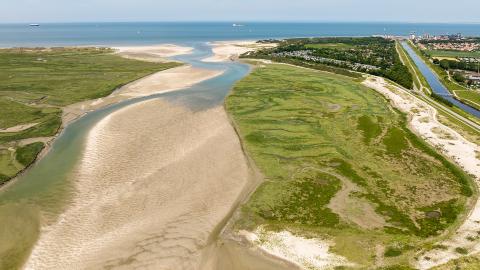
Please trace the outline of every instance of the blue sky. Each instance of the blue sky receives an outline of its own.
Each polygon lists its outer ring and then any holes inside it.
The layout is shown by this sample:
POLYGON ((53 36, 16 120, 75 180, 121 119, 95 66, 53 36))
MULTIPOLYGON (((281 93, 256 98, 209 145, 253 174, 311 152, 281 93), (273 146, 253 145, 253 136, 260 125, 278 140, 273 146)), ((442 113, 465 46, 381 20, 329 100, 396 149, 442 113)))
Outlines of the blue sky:
POLYGON ((366 21, 411 22, 480 22, 480 0, 474 0, 379 0, 166 0, 18 0, 1 0, 0 7, 0 23, 13 22, 69 22, 114 21, 227 21, 231 22, 252 21, 366 21))

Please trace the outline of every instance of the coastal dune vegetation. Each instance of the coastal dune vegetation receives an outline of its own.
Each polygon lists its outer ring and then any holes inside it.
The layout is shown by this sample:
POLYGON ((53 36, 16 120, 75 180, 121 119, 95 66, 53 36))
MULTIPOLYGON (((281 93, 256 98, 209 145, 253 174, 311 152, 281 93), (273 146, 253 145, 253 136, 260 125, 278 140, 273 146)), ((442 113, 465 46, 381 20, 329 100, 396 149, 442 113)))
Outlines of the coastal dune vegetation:
MULTIPOLYGON (((264 181, 241 210, 241 217, 235 224, 235 229, 253 231, 259 228, 271 231, 287 230, 298 235, 328 240, 333 243, 331 251, 345 258, 356 266, 369 268, 409 269, 415 254, 449 232, 460 223, 474 194, 470 177, 409 130, 405 115, 394 109, 383 96, 359 83, 362 79, 281 64, 260 64, 250 75, 239 82, 226 100, 226 107, 233 119, 246 150, 264 175, 264 181)), ((342 45, 342 51, 349 48, 342 45)))
POLYGON ((62 108, 68 105, 83 101, 107 96, 120 86, 150 74, 179 65, 178 63, 152 63, 134 60, 126 59, 114 54, 112 49, 106 48, 14 48, 14 49, 0 49, 0 185, 5 183, 32 163, 43 148, 48 139, 56 134, 62 125, 62 108))
POLYGON ((336 37, 334 38, 311 38, 289 39, 279 42, 278 46, 274 48, 247 53, 243 57, 252 58, 270 59, 279 62, 283 62, 341 74, 353 77, 360 77, 361 75, 355 72, 362 72, 385 77, 409 89, 413 88, 413 78, 407 67, 403 65, 396 51, 396 45, 395 41, 379 37, 364 37, 360 38, 348 37, 336 37))

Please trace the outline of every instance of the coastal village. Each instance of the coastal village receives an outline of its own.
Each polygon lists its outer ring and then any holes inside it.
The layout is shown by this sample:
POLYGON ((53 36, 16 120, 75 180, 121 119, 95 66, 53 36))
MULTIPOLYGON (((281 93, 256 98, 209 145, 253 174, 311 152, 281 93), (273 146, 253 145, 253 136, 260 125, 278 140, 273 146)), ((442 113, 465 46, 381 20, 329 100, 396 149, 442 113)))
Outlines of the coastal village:
POLYGON ((461 73, 467 84, 471 89, 480 89, 480 39, 476 38, 465 37, 460 33, 448 35, 432 35, 428 34, 418 35, 413 31, 408 38, 417 45, 419 49, 430 54, 432 61, 437 64, 442 61, 449 61, 449 64, 445 64, 441 67, 449 66, 447 67, 454 66, 449 73, 461 73), (451 61, 453 61, 461 64, 457 65, 451 61))

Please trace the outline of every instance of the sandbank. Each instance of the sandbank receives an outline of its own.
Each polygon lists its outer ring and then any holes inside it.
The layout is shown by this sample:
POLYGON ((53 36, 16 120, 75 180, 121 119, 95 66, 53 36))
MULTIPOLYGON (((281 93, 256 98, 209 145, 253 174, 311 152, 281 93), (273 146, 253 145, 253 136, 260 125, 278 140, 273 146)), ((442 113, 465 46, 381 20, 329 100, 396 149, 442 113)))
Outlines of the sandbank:
MULTIPOLYGON (((64 108, 62 118, 63 126, 89 112, 128 99, 162 93, 189 87, 202 81, 221 75, 223 71, 196 68, 188 65, 175 68, 164 70, 138 80, 120 88, 107 97, 82 102, 70 105, 64 108)), ((137 52, 150 53, 150 61, 157 59, 164 62, 165 57, 187 53, 191 52, 192 48, 184 47, 180 47, 173 45, 158 45, 160 46, 122 47, 118 47, 121 55, 128 58, 128 53, 133 52, 137 52)), ((137 60, 146 60, 143 58, 137 60)))
POLYGON ((179 55, 192 53, 193 48, 189 47, 181 46, 170 44, 160 44, 162 45, 142 46, 126 46, 116 47, 112 48, 115 49, 117 54, 118 54, 125 58, 138 60, 152 62, 160 62, 158 63, 167 62, 171 62, 172 60, 166 58, 179 55))
POLYGON ((212 50, 214 54, 213 56, 203 59, 203 61, 208 62, 218 62, 233 61, 237 59, 241 54, 248 52, 266 48, 271 48, 277 45, 273 43, 258 43, 255 41, 218 41, 210 43, 212 46, 212 50))
POLYGON ((222 107, 194 113, 183 107, 174 105, 160 99, 154 99, 125 107, 113 113, 101 121, 90 131, 81 161, 75 171, 75 191, 72 203, 55 224, 43 229, 41 236, 27 264, 27 269, 96 269, 113 267, 119 269, 198 269, 202 259, 202 251, 216 240, 211 235, 236 206, 250 179, 250 172, 238 139, 222 107))

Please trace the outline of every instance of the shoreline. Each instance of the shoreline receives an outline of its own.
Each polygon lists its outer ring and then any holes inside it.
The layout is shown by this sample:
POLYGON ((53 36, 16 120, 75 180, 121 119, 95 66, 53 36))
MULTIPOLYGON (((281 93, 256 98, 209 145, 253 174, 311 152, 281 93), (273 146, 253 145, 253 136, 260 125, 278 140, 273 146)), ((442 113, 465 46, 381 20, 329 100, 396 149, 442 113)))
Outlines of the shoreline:
POLYGON ((234 61, 238 59, 240 55, 249 52, 262 49, 268 48, 272 48, 278 45, 274 43, 257 43, 257 41, 249 40, 239 40, 237 41, 220 41, 208 42, 212 46, 212 50, 214 55, 203 59, 204 62, 221 62, 234 61))
MULTIPOLYGON (((62 133, 65 128, 71 123, 91 112, 105 108, 122 102, 128 100, 156 94, 165 93, 182 89, 205 80, 221 75, 220 71, 216 73, 210 72, 202 73, 200 69, 196 69, 188 65, 184 65, 153 73, 128 83, 112 91, 112 93, 104 97, 80 102, 68 105, 62 108, 61 125, 53 136, 43 138, 44 148, 39 152, 34 160, 12 178, 0 185, 0 193, 5 191, 11 185, 15 183, 17 179, 26 173, 49 152, 54 142, 62 133), (145 79, 150 78, 157 74, 165 74, 164 79, 168 80, 168 74, 172 75, 171 71, 175 72, 180 70, 180 74, 187 76, 192 71, 198 74, 196 80, 190 80, 187 78, 182 78, 180 83, 173 85, 169 88, 160 89, 159 91, 148 93, 141 95, 129 95, 128 88, 137 83, 143 83, 145 79)), ((160 45, 120 47, 112 47, 115 51, 114 53, 126 58, 130 52, 134 53, 138 51, 146 53, 150 50, 155 50, 155 58, 145 59, 135 59, 141 61, 149 61, 162 63, 167 62, 176 62, 167 58, 170 57, 190 53, 194 49, 190 47, 183 47, 170 44, 160 45), (169 51, 162 52, 166 47, 169 51)), ((154 79, 149 81, 154 84, 154 79)), ((29 138, 34 140, 35 138, 29 138)))
MULTIPOLYGON (((76 219, 80 215, 88 215, 92 210, 80 210, 83 208, 82 204, 86 201, 88 201, 91 196, 95 196, 95 190, 102 190, 102 193, 105 189, 109 189, 112 191, 108 194, 112 194, 113 190, 110 189, 110 184, 102 188, 96 188, 92 190, 90 189, 100 183, 96 182, 90 182, 89 178, 90 179, 100 179, 104 180, 104 178, 109 176, 101 172, 103 170, 107 170, 110 168, 119 168, 112 174, 117 175, 117 171, 118 170, 126 169, 132 167, 136 168, 136 166, 107 166, 109 165, 102 166, 101 163, 108 163, 115 162, 123 159, 105 159, 111 152, 118 151, 122 151, 122 149, 128 149, 128 155, 135 155, 130 151, 139 151, 137 147, 132 148, 132 144, 138 143, 142 144, 142 148, 151 149, 149 148, 161 147, 158 145, 162 145, 161 141, 166 139, 161 137, 158 142, 149 146, 150 147, 144 147, 147 145, 141 140, 134 140, 127 138, 123 140, 116 139, 114 137, 123 136, 125 132, 125 127, 128 131, 128 125, 121 129, 122 132, 115 132, 111 135, 115 134, 113 137, 109 135, 99 135, 106 132, 107 127, 113 125, 117 122, 121 123, 123 121, 135 121, 135 125, 139 121, 146 117, 152 117, 156 115, 159 117, 166 117, 170 114, 172 118, 180 117, 178 115, 191 114, 191 116, 185 118, 181 118, 183 120, 173 121, 169 119, 162 120, 175 125, 184 124, 185 121, 189 122, 194 118, 202 114, 199 113, 186 112, 182 110, 177 113, 171 114, 167 111, 173 110, 174 111, 178 110, 182 106, 176 106, 172 104, 165 103, 161 98, 156 99, 152 99, 128 105, 110 114, 102 120, 95 124, 94 128, 90 131, 87 140, 87 149, 83 150, 82 156, 80 163, 75 170, 79 175, 80 179, 84 179, 88 180, 91 184, 77 184, 77 199, 74 199, 73 205, 69 206, 65 212, 61 216, 58 222, 47 228, 42 228, 43 233, 41 234, 38 242, 34 245, 33 250, 29 259, 29 265, 36 269, 42 266, 46 266, 48 264, 43 264, 42 260, 51 260, 51 258, 56 256, 44 256, 44 248, 51 249, 55 250, 51 243, 56 243, 57 237, 62 235, 62 230, 63 231, 66 230, 73 229, 71 227, 78 227, 75 224, 79 225, 80 228, 82 228, 78 222, 82 222, 76 219), (88 177, 84 178, 83 175, 90 176, 92 170, 99 170, 99 171, 103 177, 96 177, 92 178, 88 177), (142 117, 138 117, 139 111, 149 108, 148 110, 155 110, 159 113, 143 113, 142 117), (93 154, 97 151, 103 151, 104 147, 109 147, 109 151, 105 152, 105 154, 93 154), (118 144, 124 141, 129 141, 129 144, 122 147, 118 147, 118 144), (66 222, 66 220, 72 218, 77 222, 66 222), (100 138, 104 137, 107 141, 101 143, 97 140, 105 140, 100 138), (150 104, 156 104, 154 103, 163 104, 160 106, 153 106, 150 104), (108 140, 113 139, 111 146, 109 146, 108 140), (132 115, 137 115, 133 120, 132 115), (97 156, 102 158, 97 160, 97 156), (67 213, 77 213, 71 215, 67 213), (52 241, 47 239, 55 239, 52 241), (86 192, 87 189, 90 192, 86 192), (81 165, 86 164, 88 165, 81 165)), ((230 155, 232 151, 221 151, 216 157, 212 156, 212 158, 219 158, 223 160, 220 162, 227 162, 230 167, 233 166, 237 170, 238 166, 245 169, 250 172, 245 176, 239 178, 246 183, 241 184, 241 181, 232 181, 236 179, 229 174, 229 177, 224 178, 220 181, 230 181, 234 185, 230 185, 229 189, 234 189, 238 190, 233 194, 229 195, 227 194, 232 193, 227 191, 225 196, 225 191, 217 192, 219 197, 225 199, 232 200, 227 203, 222 203, 216 207, 220 207, 225 210, 215 211, 209 210, 209 212, 214 213, 216 217, 220 216, 219 222, 212 222, 208 217, 209 224, 214 224, 206 240, 202 240, 201 242, 206 241, 206 245, 202 248, 197 251, 200 252, 196 256, 201 263, 205 258, 205 250, 210 248, 216 246, 219 238, 219 234, 224 230, 226 222, 227 224, 231 217, 240 204, 243 202, 243 198, 252 192, 256 188, 255 181, 256 177, 254 172, 251 172, 251 168, 246 160, 247 158, 244 152, 243 147, 240 143, 238 137, 235 132, 233 127, 230 122, 227 114, 223 106, 218 106, 214 108, 206 111, 209 113, 211 112, 219 116, 209 117, 209 122, 213 121, 213 119, 218 119, 213 122, 220 121, 222 127, 224 125, 227 130, 230 129, 230 135, 227 136, 228 140, 234 143, 230 146, 238 148, 234 152, 237 156, 236 161, 232 162, 228 162, 228 157, 226 161, 224 157, 230 155), (240 158, 244 160, 243 162, 240 162, 240 158), (223 211, 225 211, 223 215, 223 211)), ((153 75, 140 79, 140 82, 136 81, 114 92, 114 96, 108 99, 104 98, 98 100, 83 102, 81 102, 85 104, 74 104, 79 112, 75 113, 70 112, 65 122, 70 123, 76 119, 77 119, 90 111, 102 108, 104 104, 110 105, 115 103, 109 103, 109 101, 115 101, 118 96, 128 97, 127 99, 139 97, 147 96, 161 92, 164 93, 164 92, 173 91, 179 90, 178 86, 174 87, 168 84, 164 85, 163 91, 159 91, 158 85, 150 84, 149 85, 149 81, 153 81, 157 80, 162 77, 160 73, 157 77, 154 73, 153 75), (155 89, 154 92, 149 91, 155 89)), ((188 127, 188 129, 181 133, 183 135, 178 134, 175 138, 176 139, 163 147, 167 148, 180 143, 184 143, 185 141, 178 138, 193 131, 200 133, 204 132, 211 133, 218 129, 218 124, 213 128, 204 128, 200 129, 196 128, 196 123, 191 123, 188 127)), ((181 82, 184 86, 179 89, 181 89, 190 86, 199 82, 219 75, 224 72, 217 72, 209 70, 209 74, 202 73, 201 76, 193 76, 194 78, 189 85, 186 85, 185 78, 182 78, 181 82)), ((177 74, 176 73, 177 77, 179 74, 184 77, 188 77, 192 79, 192 71, 195 72, 194 68, 190 66, 184 66, 177 68, 164 71, 162 73, 168 73, 169 71, 175 73, 180 69, 184 71, 177 74)), ((86 252, 98 259, 93 260, 89 260, 93 265, 102 264, 103 258, 114 256, 122 256, 118 254, 113 254, 105 250, 107 252, 102 255, 96 252, 95 253, 86 252), (104 254, 107 257, 103 257, 104 254)), ((140 176, 137 168, 131 178, 134 182, 127 183, 127 185, 117 186, 120 191, 130 188, 132 184, 135 185, 140 180, 144 177, 148 177, 141 173, 140 172, 140 176), (139 176, 139 180, 133 180, 138 178, 139 176)), ((77 241, 69 242, 59 241, 67 245, 73 245, 67 250, 77 250, 79 247, 82 251, 85 248, 80 244, 77 245, 77 241)), ((97 203, 98 204, 102 205, 103 199, 100 197, 95 200, 95 204, 87 204, 91 207, 98 208, 98 207, 102 208, 101 215, 105 213, 104 211, 109 208, 103 208, 100 206, 97 207, 97 203)), ((97 239, 89 234, 92 232, 89 228, 85 233, 77 234, 77 238, 81 239, 87 237, 93 237, 92 240, 97 239)), ((134 136, 142 136, 143 129, 147 128, 147 124, 141 128, 136 128, 134 133, 130 133, 134 136)), ((107 242, 112 241, 111 243, 120 241, 118 237, 111 238, 112 236, 105 235, 107 242)), ((135 158, 132 159, 125 162, 143 162, 150 163, 146 160, 138 160, 135 158)), ((156 118, 153 120, 148 122, 148 129, 152 129, 152 125, 158 120, 156 118)), ((150 188, 147 193, 142 192, 143 196, 154 195, 150 188)), ((211 185, 202 185, 208 189, 206 195, 210 194, 211 185)), ((208 151, 212 151, 212 147, 214 149, 218 146, 218 142, 213 145, 209 147, 208 151)), ((155 170, 162 170, 157 168, 160 164, 153 164, 151 168, 155 170)), ((142 227, 136 227, 134 226, 127 230, 137 230, 136 228, 143 231, 142 227)), ((159 158, 152 158, 151 161, 160 160, 164 161, 169 159, 159 158)), ((122 235, 131 235, 132 238, 136 236, 130 231, 126 234, 120 234, 122 235)), ((71 233, 67 233, 63 235, 69 236, 65 240, 71 240, 71 233)), ((81 220, 96 220, 92 217, 88 218, 88 216, 81 220)), ((120 204, 126 199, 125 197, 120 201, 116 201, 115 204, 120 204)), ((128 192, 129 199, 134 197, 133 193, 128 192)), ((216 166, 214 171, 218 171, 223 166, 216 166)), ((129 240, 124 244, 128 245, 133 240, 127 237, 129 240)), ((166 154, 170 154, 163 149, 159 153, 166 154)), ((80 265, 84 262, 80 259, 76 260, 80 265)), ((73 256, 68 262, 74 264, 73 256)), ((206 139, 210 141, 212 135, 208 135, 206 139)), ((191 165, 187 171, 196 166, 197 165, 191 165)), ((124 176, 123 174, 118 174, 118 178, 124 176)), ((122 250, 128 253, 124 248, 119 248, 119 250, 122 250)), ((198 143, 199 138, 195 138, 196 144, 198 143)), ((64 252, 64 248, 62 243, 61 251, 64 252)), ((91 248, 99 248, 98 245, 95 245, 91 248)), ((131 212, 125 208, 123 212, 131 212)), ((86 258, 92 258, 87 254, 85 254, 86 258)), ((157 128, 156 127, 155 132, 162 130, 157 128)), ((199 160, 194 164, 204 162, 199 160)), ((107 197, 104 199, 109 201, 112 200, 107 197)), ((195 177, 190 177, 186 179, 195 179, 195 177)), ((185 232, 189 232, 192 230, 190 228, 189 230, 185 230, 185 232)), ((144 184, 151 185, 155 185, 154 183, 144 184)), ((116 230, 120 229, 126 225, 123 225, 116 230)), ((192 156, 188 154, 185 158, 192 156)), ((146 138, 152 138, 154 137, 148 136, 146 138)), ((127 177, 131 173, 126 173, 127 177)), ((134 207, 134 203, 129 205, 134 207)), ((28 265, 26 269, 31 269, 28 265)), ((172 210, 165 209, 167 212, 172 210)), ((155 154, 151 153, 150 157, 155 154)), ((187 262, 182 262, 182 265, 186 263, 187 262)), ((198 173, 194 175, 202 175, 198 173)), ((218 185, 212 183, 213 186, 218 185)), ((127 220, 135 220, 130 218, 127 220)), ((194 226, 198 226, 197 222, 194 226)), ((75 232, 78 228, 74 228, 75 232)), ((200 134, 195 134, 196 137, 200 134)), ((148 230, 149 234, 152 231, 148 230)), ((76 112, 75 109, 71 111, 76 112)), ((202 160, 206 158, 203 156, 202 160)), ((172 206, 173 210, 176 208, 172 206)), ((78 242, 83 242, 80 240, 78 240, 78 242)), ((172 132, 178 132, 177 130, 172 132)), ((187 141, 191 141, 189 138, 187 141)), ((225 140, 219 140, 224 142, 225 140)), ((124 154, 119 156, 125 156, 124 154)), ((155 200, 152 197, 151 200, 155 200)), ((197 200, 191 200, 194 202, 197 200)), ((117 209, 111 209, 117 211, 117 209)), ((87 223, 85 226, 89 226, 87 223)), ((111 228, 117 228, 116 226, 111 228)), ((58 252, 52 252, 53 254, 58 252)), ((172 198, 173 202, 175 200, 172 198)), ((91 242, 88 241, 84 243, 91 242)), ((148 176, 150 173, 147 173, 148 176)), ((151 215, 147 215, 150 217, 151 215)), ((117 218, 121 218, 120 216, 117 218)), ((101 237, 102 239, 105 237, 101 237)), ((162 251, 166 249, 164 248, 162 251)), ((154 211, 157 212, 158 210, 154 211)))
POLYGON ((76 172, 76 192, 72 203, 56 224, 44 229, 32 253, 26 269, 48 269, 57 265, 58 260, 53 254, 62 254, 62 264, 96 268, 132 256, 140 256, 139 263, 146 263, 155 257, 158 262, 150 262, 152 268, 156 266, 176 266, 180 269, 190 269, 199 262, 203 248, 208 246, 210 237, 214 236, 216 228, 235 206, 238 197, 248 182, 248 168, 236 137, 226 118, 226 113, 218 106, 203 112, 191 112, 181 106, 171 104, 161 99, 153 99, 125 107, 111 114, 96 125, 88 136, 86 149, 76 172), (132 255, 139 247, 152 251, 152 255, 144 254, 132 255), (159 240, 144 246, 146 234, 159 240), (184 249, 188 250, 189 258, 182 258, 184 249), (120 159, 127 154, 134 157, 127 160, 120 159), (177 252, 169 245, 182 247, 177 252), (137 158, 145 155, 150 157, 146 159, 137 158), (164 214, 155 216, 159 211, 164 214), (152 181, 157 178, 162 181, 152 181))

